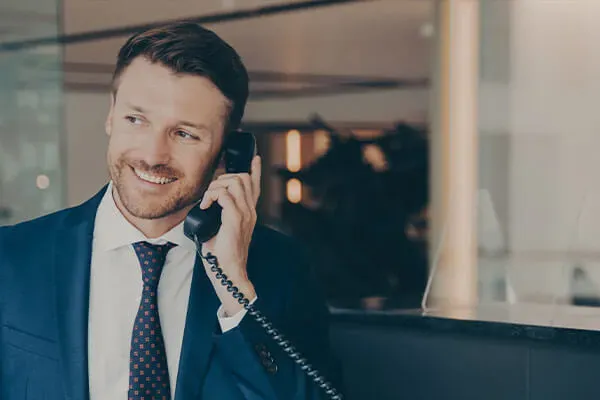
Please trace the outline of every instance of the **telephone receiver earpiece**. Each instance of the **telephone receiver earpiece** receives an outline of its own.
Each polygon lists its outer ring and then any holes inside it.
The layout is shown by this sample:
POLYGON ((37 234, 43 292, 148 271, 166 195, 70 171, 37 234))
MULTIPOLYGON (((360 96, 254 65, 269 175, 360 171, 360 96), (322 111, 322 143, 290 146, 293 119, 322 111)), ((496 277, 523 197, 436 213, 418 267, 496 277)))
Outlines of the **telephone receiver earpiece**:
MULTIPOLYGON (((252 161, 257 152, 255 136, 252 133, 244 131, 235 131, 229 133, 224 146, 224 154, 225 168, 227 173, 249 173, 251 168, 252 161)), ((221 219, 222 207, 215 201, 208 209, 203 210, 197 205, 193 207, 186 217, 184 224, 184 234, 189 238, 197 242, 204 243, 216 235, 220 229, 221 223, 221 219)))

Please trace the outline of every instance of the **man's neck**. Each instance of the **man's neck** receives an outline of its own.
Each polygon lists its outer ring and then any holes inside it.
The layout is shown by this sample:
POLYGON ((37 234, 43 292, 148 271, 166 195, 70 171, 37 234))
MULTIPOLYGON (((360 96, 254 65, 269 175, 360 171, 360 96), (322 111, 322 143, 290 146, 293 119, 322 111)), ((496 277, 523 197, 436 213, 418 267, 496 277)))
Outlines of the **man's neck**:
POLYGON ((160 237, 172 229, 183 221, 185 217, 185 213, 181 216, 177 215, 171 215, 167 217, 159 219, 150 220, 137 218, 128 214, 126 210, 121 212, 127 220, 148 238, 152 239, 160 237))

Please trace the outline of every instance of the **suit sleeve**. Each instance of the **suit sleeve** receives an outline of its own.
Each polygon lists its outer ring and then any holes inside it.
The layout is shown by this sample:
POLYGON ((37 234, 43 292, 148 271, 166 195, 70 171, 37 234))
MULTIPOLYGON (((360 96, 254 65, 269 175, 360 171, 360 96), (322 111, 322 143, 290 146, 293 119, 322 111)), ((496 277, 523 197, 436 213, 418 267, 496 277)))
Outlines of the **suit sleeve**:
MULTIPOLYGON (((221 334, 216 334, 216 350, 234 377, 240 389, 247 400, 285 399, 290 400, 319 400, 328 398, 324 393, 277 344, 251 316, 247 314, 237 327, 221 334)), ((276 321, 265 313, 276 329, 283 334, 311 365, 316 368, 337 390, 341 392, 341 370, 330 349, 329 330, 329 314, 324 297, 314 278, 312 278, 306 257, 301 256, 290 258, 294 265, 285 281, 286 286, 280 287, 279 296, 270 296, 262 294, 257 290, 258 299, 254 306, 261 311, 269 308, 267 302, 285 301, 282 315, 277 316, 276 321)), ((270 294, 274 291, 264 290, 270 294)))

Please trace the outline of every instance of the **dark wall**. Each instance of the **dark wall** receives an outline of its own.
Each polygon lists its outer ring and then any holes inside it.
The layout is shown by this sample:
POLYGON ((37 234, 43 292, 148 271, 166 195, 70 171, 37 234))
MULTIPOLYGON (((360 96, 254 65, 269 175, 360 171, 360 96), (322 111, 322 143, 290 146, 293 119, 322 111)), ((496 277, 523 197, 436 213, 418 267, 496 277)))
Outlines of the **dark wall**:
POLYGON ((399 327, 363 326, 357 324, 337 323, 332 328, 332 340, 344 366, 345 392, 347 400, 483 400, 559 400, 600 399, 600 353, 565 347, 555 347, 523 341, 511 341, 482 336, 478 337, 451 332, 429 331, 399 327))

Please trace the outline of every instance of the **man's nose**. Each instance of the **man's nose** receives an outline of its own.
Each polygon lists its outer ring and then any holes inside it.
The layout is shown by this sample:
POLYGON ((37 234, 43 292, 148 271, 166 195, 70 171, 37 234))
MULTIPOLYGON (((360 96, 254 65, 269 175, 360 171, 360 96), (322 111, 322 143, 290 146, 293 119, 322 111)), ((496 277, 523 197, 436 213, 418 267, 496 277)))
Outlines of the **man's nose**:
POLYGON ((149 137, 144 143, 143 150, 143 157, 146 163, 151 166, 156 165, 168 164, 170 160, 170 146, 166 134, 162 133, 155 133, 149 137))

